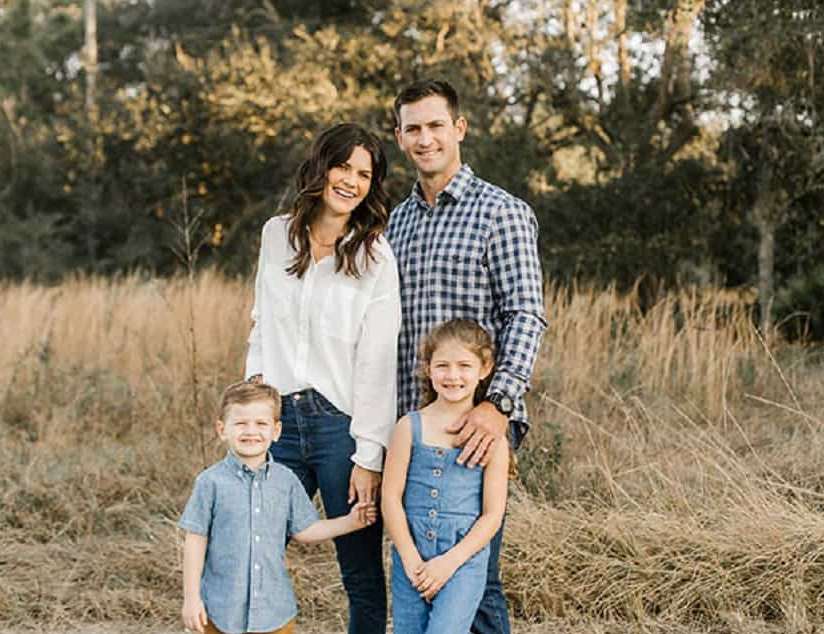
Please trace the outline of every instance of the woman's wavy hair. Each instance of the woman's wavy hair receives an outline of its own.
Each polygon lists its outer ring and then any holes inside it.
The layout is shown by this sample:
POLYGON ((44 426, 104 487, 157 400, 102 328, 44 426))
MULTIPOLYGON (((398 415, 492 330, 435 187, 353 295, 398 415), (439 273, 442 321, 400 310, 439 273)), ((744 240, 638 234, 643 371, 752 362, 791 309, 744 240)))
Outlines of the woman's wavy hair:
POLYGON ((311 260, 311 251, 308 228, 320 212, 322 196, 329 170, 345 163, 350 157, 355 147, 361 146, 370 154, 372 161, 372 177, 369 191, 364 199, 353 211, 348 221, 345 234, 335 242, 336 271, 344 270, 345 274, 358 279, 371 260, 375 261, 374 244, 387 226, 389 213, 388 208, 389 199, 383 187, 383 181, 387 172, 387 161, 381 142, 374 134, 354 123, 342 123, 323 131, 313 142, 309 156, 299 167, 296 178, 296 194, 289 212, 288 239, 296 254, 286 272, 301 278, 309 267, 311 260), (359 252, 363 245, 364 255, 360 263, 359 252))
POLYGON ((493 364, 488 376, 480 382, 476 388, 472 403, 476 405, 484 399, 494 370, 495 349, 492 339, 488 333, 475 321, 467 319, 452 319, 436 326, 422 339, 419 349, 417 370, 416 374, 419 385, 419 408, 423 408, 436 400, 437 396, 429 376, 429 367, 434 354, 438 347, 442 344, 449 341, 455 341, 464 346, 474 354, 484 363, 488 361, 493 364))

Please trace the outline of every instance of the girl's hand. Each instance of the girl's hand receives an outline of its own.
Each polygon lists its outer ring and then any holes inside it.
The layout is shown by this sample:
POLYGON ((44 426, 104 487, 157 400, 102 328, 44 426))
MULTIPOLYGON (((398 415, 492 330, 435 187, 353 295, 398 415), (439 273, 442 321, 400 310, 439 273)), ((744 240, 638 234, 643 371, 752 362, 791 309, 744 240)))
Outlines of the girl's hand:
POLYGON ((453 575, 458 568, 447 553, 436 557, 424 563, 420 569, 419 582, 416 586, 420 593, 421 597, 430 602, 434 597, 453 575))
POLYGON ((377 518, 377 505, 373 502, 357 502, 351 509, 349 515, 349 519, 359 530, 374 523, 377 518))
POLYGON ((411 584, 417 589, 421 581, 420 574, 423 569, 424 561, 416 551, 415 553, 415 557, 408 559, 402 559, 404 571, 411 584))
POLYGON ((203 603, 199 596, 192 600, 184 600, 182 611, 182 616, 184 627, 193 632, 204 633, 204 629, 208 622, 207 614, 203 603))

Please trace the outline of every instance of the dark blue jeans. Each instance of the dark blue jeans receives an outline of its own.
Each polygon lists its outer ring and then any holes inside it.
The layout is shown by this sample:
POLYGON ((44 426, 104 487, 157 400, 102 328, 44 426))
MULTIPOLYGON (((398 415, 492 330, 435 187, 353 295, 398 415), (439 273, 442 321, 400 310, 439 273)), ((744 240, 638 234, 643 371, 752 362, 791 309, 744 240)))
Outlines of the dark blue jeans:
MULTIPOLYGON (((490 554, 488 564, 486 586, 482 600, 470 630, 470 634, 510 634, 510 623, 507 605, 500 578, 500 561, 505 519, 490 543, 490 554)), ((511 425, 509 431, 510 444, 517 450, 526 431, 511 425)))
MULTIPOLYGON (((276 461, 288 467, 298 476, 310 498, 319 489, 327 516, 331 518, 347 514, 352 506, 347 502, 350 476, 353 465, 350 459, 355 450, 354 441, 349 434, 350 417, 336 409, 328 400, 314 389, 283 396, 282 420, 282 433, 280 439, 271 445, 270 452, 276 461)), ((379 519, 373 526, 334 539, 343 583, 349 599, 349 634, 385 634, 387 618, 386 593, 382 553, 382 523, 379 519)))
POLYGON ((508 610, 500 578, 500 568, 499 563, 504 527, 503 521, 501 527, 490 542, 490 553, 487 570, 487 577, 486 586, 483 597, 470 630, 471 634, 510 634, 510 626, 508 610))

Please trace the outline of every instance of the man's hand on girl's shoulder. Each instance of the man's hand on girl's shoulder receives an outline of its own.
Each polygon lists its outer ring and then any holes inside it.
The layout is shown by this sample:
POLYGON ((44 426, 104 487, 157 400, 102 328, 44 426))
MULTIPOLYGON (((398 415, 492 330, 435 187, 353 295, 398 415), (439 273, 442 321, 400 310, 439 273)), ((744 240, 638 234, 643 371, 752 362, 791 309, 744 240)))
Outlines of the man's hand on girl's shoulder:
POLYGON ((496 440, 505 437, 509 422, 506 416, 499 412, 493 404, 485 401, 477 405, 463 417, 448 427, 447 431, 457 433, 456 446, 462 446, 463 450, 457 458, 457 462, 471 468, 479 465, 485 468, 492 456, 491 450, 496 440))

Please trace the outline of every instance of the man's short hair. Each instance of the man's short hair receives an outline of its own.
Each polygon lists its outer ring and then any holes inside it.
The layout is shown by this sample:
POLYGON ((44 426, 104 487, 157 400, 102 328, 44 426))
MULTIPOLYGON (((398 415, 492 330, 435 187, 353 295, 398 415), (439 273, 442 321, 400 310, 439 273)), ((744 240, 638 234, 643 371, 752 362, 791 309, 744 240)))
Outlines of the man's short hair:
POLYGON ((445 99, 453 120, 457 119, 460 113, 460 106, 458 93, 452 85, 446 80, 424 79, 410 84, 399 93, 394 102, 394 111, 396 127, 400 127, 400 110, 403 105, 414 103, 430 96, 439 96, 445 99))
POLYGON ((269 401, 273 404, 274 421, 280 420, 281 408, 281 398, 279 392, 273 387, 264 383, 254 383, 244 381, 228 385, 222 394, 218 410, 218 419, 225 420, 226 414, 230 406, 236 404, 244 405, 258 401, 269 401))

